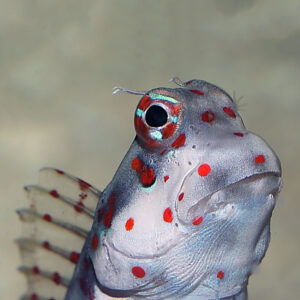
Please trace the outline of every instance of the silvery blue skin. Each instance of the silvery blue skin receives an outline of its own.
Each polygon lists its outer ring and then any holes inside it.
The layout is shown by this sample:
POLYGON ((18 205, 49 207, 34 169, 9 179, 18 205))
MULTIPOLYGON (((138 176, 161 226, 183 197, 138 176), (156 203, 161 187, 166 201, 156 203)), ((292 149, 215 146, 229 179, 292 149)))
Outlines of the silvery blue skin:
POLYGON ((135 115, 136 137, 111 182, 103 192, 96 209, 93 225, 86 240, 65 298, 69 300, 104 299, 247 299, 247 288, 248 278, 264 256, 270 240, 270 220, 281 185, 281 167, 277 156, 264 140, 246 129, 231 97, 218 87, 201 80, 191 80, 174 89, 168 88, 159 88, 148 91, 142 98, 135 115), (104 216, 98 219, 100 209, 104 216))

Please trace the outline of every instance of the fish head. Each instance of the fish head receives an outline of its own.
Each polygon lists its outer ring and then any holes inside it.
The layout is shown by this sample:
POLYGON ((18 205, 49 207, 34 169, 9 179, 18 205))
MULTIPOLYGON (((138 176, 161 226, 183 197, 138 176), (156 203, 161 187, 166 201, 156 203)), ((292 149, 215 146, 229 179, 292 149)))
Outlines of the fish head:
MULTIPOLYGON (((104 191, 97 208, 96 215, 89 239, 89 252, 99 285, 106 289, 120 291, 122 296, 134 294, 151 296, 150 291, 169 298, 171 291, 175 293, 181 290, 184 294, 200 285, 199 278, 209 278, 211 273, 215 281, 219 262, 217 252, 213 250, 213 244, 223 242, 228 247, 225 262, 229 262, 232 257, 243 250, 249 254, 236 268, 244 267, 243 280, 249 276, 253 263, 261 261, 268 244, 268 226, 273 208, 275 204, 274 200, 281 187, 281 174, 280 163, 276 155, 263 139, 247 130, 237 110, 236 104, 226 92, 214 85, 201 80, 192 80, 175 89, 162 87, 153 89, 145 93, 139 102, 134 117, 136 137, 111 182, 104 191), (227 221, 230 225, 224 239, 224 232, 220 229, 227 221), (190 275, 180 281, 178 275, 183 271, 190 275), (209 257, 210 266, 206 260, 199 264, 200 257, 209 257), (254 252, 259 243, 260 253, 249 258, 254 252), (255 214, 250 227, 248 216, 255 214), (263 235, 263 242, 259 242, 263 232, 267 232, 263 235), (248 235, 247 239, 239 238, 248 235), (161 286, 167 286, 164 290, 161 286)), ((223 263, 222 268, 230 273, 228 264, 223 263)))

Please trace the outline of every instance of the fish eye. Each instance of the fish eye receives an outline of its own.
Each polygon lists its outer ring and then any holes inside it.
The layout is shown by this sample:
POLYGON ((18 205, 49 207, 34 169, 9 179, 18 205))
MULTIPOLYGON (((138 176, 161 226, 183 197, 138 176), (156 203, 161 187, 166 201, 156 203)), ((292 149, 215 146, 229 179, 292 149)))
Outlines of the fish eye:
POLYGON ((168 120, 168 114, 166 110, 162 107, 158 105, 153 105, 149 107, 149 108, 146 112, 145 116, 145 120, 148 126, 153 127, 160 127, 166 124, 168 120))

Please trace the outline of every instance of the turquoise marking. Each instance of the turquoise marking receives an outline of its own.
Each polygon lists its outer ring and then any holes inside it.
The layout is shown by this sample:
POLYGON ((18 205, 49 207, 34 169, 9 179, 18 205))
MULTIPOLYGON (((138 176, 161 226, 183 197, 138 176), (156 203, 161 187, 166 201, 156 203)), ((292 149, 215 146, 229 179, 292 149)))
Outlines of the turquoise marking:
POLYGON ((144 111, 138 108, 137 107, 136 114, 138 117, 142 117, 144 112, 144 111))
POLYGON ((154 100, 163 100, 176 104, 178 104, 178 101, 171 97, 159 94, 153 93, 149 93, 149 97, 154 100))
POLYGON ((151 131, 150 133, 151 137, 157 140, 162 140, 162 133, 159 131, 151 131))
POLYGON ((178 117, 176 116, 170 116, 170 118, 173 123, 177 123, 178 121, 178 117))

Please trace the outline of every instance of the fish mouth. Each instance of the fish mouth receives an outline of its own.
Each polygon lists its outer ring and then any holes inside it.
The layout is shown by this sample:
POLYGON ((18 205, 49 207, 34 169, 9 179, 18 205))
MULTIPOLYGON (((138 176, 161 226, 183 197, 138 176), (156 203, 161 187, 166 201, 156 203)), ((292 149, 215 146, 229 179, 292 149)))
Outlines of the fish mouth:
MULTIPOLYGON (((105 249, 105 255, 109 261, 111 252, 126 258, 135 260, 138 259, 149 259, 158 258, 168 254, 168 252, 178 244, 183 242, 202 227, 195 226, 190 222, 198 215, 203 216, 203 220, 209 215, 214 217, 219 211, 225 211, 227 206, 230 205, 242 204, 247 202, 247 198, 238 197, 229 199, 222 197, 222 193, 229 192, 240 189, 244 186, 252 185, 256 182, 270 178, 275 178, 274 184, 272 182, 272 187, 268 189, 267 194, 272 194, 274 199, 273 207, 274 207, 277 193, 281 190, 281 184, 280 173, 274 172, 264 172, 266 173, 257 174, 250 176, 229 184, 219 189, 212 192, 199 200, 193 205, 188 206, 186 211, 179 208, 178 200, 175 205, 176 217, 178 218, 175 222, 178 227, 178 231, 176 233, 176 238, 163 249, 154 254, 149 254, 141 255, 131 254, 117 247, 109 238, 109 236, 103 236, 101 243, 105 249)), ((225 218, 230 216, 225 214, 225 218)), ((271 209, 268 205, 268 210, 271 209)), ((261 203, 264 205, 265 201, 261 203)))

